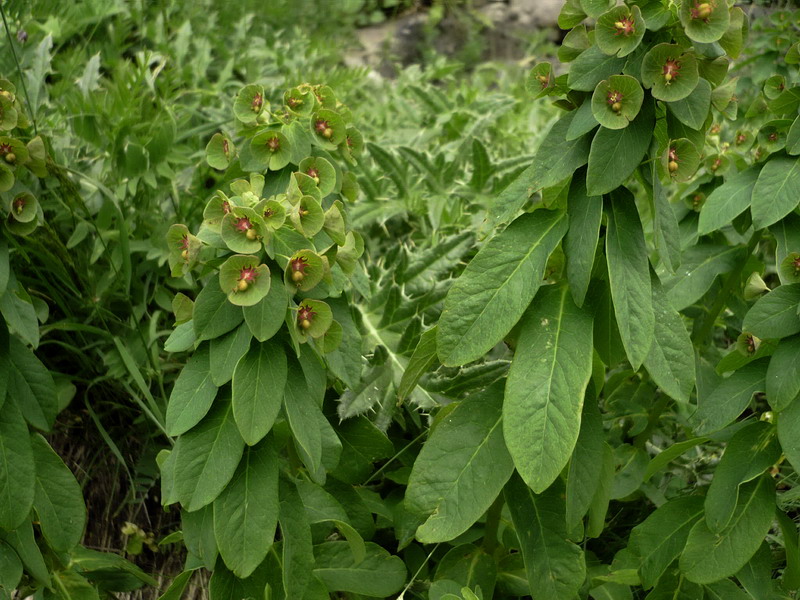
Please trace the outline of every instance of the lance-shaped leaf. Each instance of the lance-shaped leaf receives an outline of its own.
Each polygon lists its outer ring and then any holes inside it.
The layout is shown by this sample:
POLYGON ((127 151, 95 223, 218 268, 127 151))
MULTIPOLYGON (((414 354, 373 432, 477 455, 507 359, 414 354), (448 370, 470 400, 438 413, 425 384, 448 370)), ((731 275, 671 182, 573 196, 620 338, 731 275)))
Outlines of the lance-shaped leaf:
POLYGON ((29 348, 16 336, 11 335, 9 341, 9 376, 7 384, 7 397, 16 399, 18 408, 22 413, 26 421, 34 427, 43 431, 49 431, 55 421, 58 411, 58 402, 54 381, 50 372, 29 348))
POLYGON ((500 492, 513 471, 513 463, 504 442, 501 421, 503 398, 502 386, 495 385, 480 393, 475 393, 457 405, 435 428, 416 459, 409 479, 405 503, 410 511, 429 516, 426 522, 417 529, 416 538, 423 543, 433 543, 451 540, 465 531, 482 516, 500 492))
POLYGON ((655 383, 671 397, 677 401, 688 403, 695 381, 695 366, 694 349, 683 320, 678 312, 672 307, 657 277, 653 275, 651 279, 653 308, 655 316, 654 335, 653 343, 647 356, 644 361, 644 365, 655 383))
POLYGON ((751 209, 754 227, 761 228, 772 225, 793 211, 800 201, 800 159, 781 156, 774 156, 764 167, 761 171, 753 191, 751 209))
POLYGON ((727 527, 719 534, 710 530, 705 520, 699 521, 691 530, 684 550, 680 558, 680 567, 690 581, 701 584, 713 582, 733 575, 743 567, 756 552, 767 534, 772 524, 775 511, 775 498, 774 483, 771 477, 765 475, 741 488, 735 511, 727 527))
POLYGON ((209 344, 205 343, 200 345, 184 367, 174 385, 167 408, 166 417, 166 427, 168 435, 177 436, 183 434, 200 422, 210 409, 218 390, 212 379, 209 344))
POLYGON ((199 509, 214 501, 233 476, 242 455, 244 443, 233 419, 231 403, 226 399, 217 399, 212 410, 199 425, 179 438, 173 450, 175 454, 174 473, 174 495, 187 510, 192 511, 199 509))
POLYGON ((633 554, 639 558, 638 570, 642 584, 646 589, 654 586, 661 576, 684 549, 690 530, 703 516, 703 499, 699 496, 685 496, 673 499, 660 507, 632 530, 630 537, 629 548, 633 554))
POLYGON ((698 232, 701 236, 730 224, 734 218, 743 212, 750 206, 753 190, 759 175, 760 166, 754 166, 732 176, 710 194, 701 210, 698 226, 698 232))
POLYGON ((232 389, 233 398, 232 402, 234 419, 244 440, 248 445, 255 445, 270 431, 280 410, 288 373, 286 355, 282 348, 273 342, 255 343, 241 359, 234 370, 232 389))
POLYGON ((15 529, 28 517, 34 498, 35 466, 27 425, 18 407, 14 396, 9 396, 0 410, 0 528, 9 531, 15 529))
POLYGON ((584 403, 580 428, 579 436, 571 458, 567 475, 566 492, 566 507, 565 514, 567 530, 571 531, 577 526, 588 511, 600 483, 601 469, 597 469, 597 457, 602 455, 604 434, 603 429, 602 419, 596 403, 592 400, 584 403))
POLYGON ((783 338, 800 332, 800 315, 798 315, 798 305, 800 305, 800 284, 790 284, 779 286, 758 300, 745 315, 742 326, 743 330, 761 339, 776 338, 783 338))
POLYGON ((192 321, 195 334, 198 340, 212 339, 230 331, 241 323, 243 319, 242 311, 240 307, 232 305, 227 299, 227 294, 220 289, 216 282, 211 281, 207 283, 196 297, 192 321))
POLYGON ((743 253, 743 248, 739 246, 732 246, 728 247, 706 244, 699 244, 688 249, 683 255, 681 265, 675 276, 665 281, 664 285, 670 302, 676 310, 682 310, 697 301, 709 290, 717 276, 728 272, 734 268, 743 253))
POLYGON ((523 555, 530 590, 538 600, 559 600, 575 597, 586 576, 585 556, 578 546, 566 539, 564 504, 560 496, 563 487, 557 485, 541 495, 535 495, 519 476, 514 475, 505 488, 505 495, 523 555))
POLYGON ((80 486, 70 470, 41 435, 36 434, 32 437, 31 442, 36 470, 36 486, 33 506, 37 514, 42 533, 52 549, 61 552, 68 552, 80 542, 86 521, 86 508, 80 486))
POLYGON ((505 230, 490 240, 471 261, 449 291, 439 323, 437 339, 439 357, 446 366, 457 366, 475 360, 485 354, 507 334, 522 315, 541 285, 548 257, 566 232, 568 222, 563 212, 536 210, 517 219, 505 230))
POLYGON ((366 557, 357 563, 348 543, 343 541, 332 541, 314 546, 314 576, 323 582, 329 592, 349 592, 368 596, 386 598, 398 592, 402 587, 407 574, 405 565, 401 559, 391 555, 379 545, 371 542, 365 543, 366 557))
POLYGON ((786 456, 789 461, 796 470, 800 469, 800 438, 797 434, 800 429, 800 400, 796 399, 787 408, 780 413, 778 421, 778 434, 781 445, 786 456))
MULTIPOLYGON (((295 444, 304 459, 309 470, 313 472, 319 469, 322 461, 323 445, 322 433, 319 420, 324 418, 319 407, 309 393, 305 380, 294 375, 286 380, 284 403, 286 415, 295 438, 295 444)), ((290 364, 294 372, 297 370, 297 363, 293 361, 290 364)))
POLYGON ((592 355, 592 316, 575 305, 567 288, 551 286, 543 290, 523 320, 515 354, 507 381, 503 411, 503 430, 506 443, 518 472, 529 486, 538 493, 547 488, 558 476, 572 454, 579 432, 584 393, 591 375, 592 355))
POLYGON ((800 394, 800 335, 781 340, 770 361, 766 377, 766 389, 767 397, 771 407, 777 411, 781 411, 791 404, 800 394))
POLYGON ((250 576, 264 559, 272 544, 277 524, 279 504, 278 495, 278 458, 269 439, 246 450, 232 480, 214 503, 214 530, 220 554, 226 565, 237 577, 244 578, 250 576))
POLYGON ((281 480, 279 486, 279 496, 280 500, 279 519, 282 541, 282 557, 283 567, 282 571, 283 587, 287 598, 302 598, 311 578, 311 574, 314 563, 311 529, 303 502, 294 484, 287 480, 281 480))
POLYGON ((734 513, 741 485, 753 480, 770 467, 780 458, 781 449, 772 426, 764 421, 756 421, 740 429, 729 441, 722 458, 717 466, 705 500, 705 511, 707 527, 714 532, 722 532, 730 521, 734 513))
POLYGON ((637 370, 647 356, 653 342, 655 320, 653 307, 649 265, 642 227, 636 206, 630 193, 625 190, 612 196, 607 214, 606 249, 610 286, 617 323, 626 353, 632 366, 637 370))
POLYGON ((723 380, 706 395, 702 393, 698 399, 698 409, 690 416, 690 421, 697 435, 703 435, 717 431, 734 421, 746 408, 754 394, 765 391, 766 387, 765 381, 767 366, 767 360, 759 360, 748 364, 723 380))
POLYGON ((602 197, 589 197, 586 192, 585 178, 579 174, 571 181, 568 197, 568 213, 569 227, 564 240, 564 250, 567 260, 567 276, 570 286, 570 291, 577 306, 582 306, 589 286, 597 246, 602 215, 602 197))

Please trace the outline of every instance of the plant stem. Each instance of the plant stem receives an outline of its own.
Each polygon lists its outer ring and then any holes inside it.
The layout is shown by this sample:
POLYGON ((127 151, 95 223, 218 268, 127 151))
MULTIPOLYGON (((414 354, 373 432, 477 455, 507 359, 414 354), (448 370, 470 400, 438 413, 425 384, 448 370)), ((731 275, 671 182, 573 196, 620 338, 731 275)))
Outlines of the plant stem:
POLYGON ((502 491, 492 504, 488 510, 485 525, 482 547, 487 554, 492 555, 497 545, 497 532, 500 521, 504 499, 502 491))
POLYGON ((717 295, 714 303, 707 313, 702 316, 694 330, 692 338, 695 343, 699 345, 704 345, 710 342, 710 336, 713 331, 714 325, 718 316, 725 306, 727 300, 734 287, 739 281, 742 273, 747 263, 747 260, 754 250, 763 235, 763 230, 758 230, 753 233, 748 243, 745 256, 734 269, 730 272, 726 278, 722 288, 717 295))

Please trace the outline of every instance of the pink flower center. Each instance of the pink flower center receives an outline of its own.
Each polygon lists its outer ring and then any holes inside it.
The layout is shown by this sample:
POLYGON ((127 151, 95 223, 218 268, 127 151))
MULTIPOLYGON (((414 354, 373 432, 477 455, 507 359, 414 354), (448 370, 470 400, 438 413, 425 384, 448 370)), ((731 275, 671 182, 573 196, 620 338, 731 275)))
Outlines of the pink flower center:
POLYGON ((236 229, 240 231, 246 231, 254 227, 247 217, 243 217, 238 219, 237 220, 235 226, 236 229))
POLYGON ((311 321, 316 314, 309 305, 301 305, 298 311, 298 321, 302 321, 306 320, 311 321))
POLYGON ((230 203, 226 200, 224 200, 222 204, 222 209, 224 214, 227 214, 231 212, 231 210, 230 203))
POLYGON ((272 152, 277 151, 280 147, 280 142, 279 137, 275 136, 270 138, 267 142, 267 145, 272 152))
POLYGON ((180 249, 183 250, 188 250, 189 246, 189 242, 188 235, 184 235, 181 240, 180 243, 180 249))
POLYGON ((314 167, 307 169, 307 175, 313 178, 319 177, 319 170, 314 167))
POLYGON ((13 149, 11 145, 7 143, 0 143, 0 153, 4 154, 8 154, 12 152, 13 149))
POLYGON ((261 93, 256 93, 253 98, 251 106, 253 112, 257 113, 261 110, 263 103, 263 97, 261 93))
POLYGON ((620 92, 616 91, 612 91, 607 94, 607 101, 610 106, 616 103, 621 102, 623 96, 620 92))
POLYGON ((315 126, 314 124, 315 129, 318 133, 322 133, 323 132, 327 129, 329 128, 329 123, 325 120, 319 119, 315 121, 315 126))
POLYGON ((305 257, 299 257, 291 260, 290 265, 292 272, 299 272, 304 274, 307 267, 308 267, 307 260, 305 257))
POLYGON ((633 17, 627 16, 629 17, 622 17, 619 21, 615 22, 615 35, 620 35, 629 36, 635 33, 635 23, 633 17))
POLYGON ((681 65, 679 61, 674 59, 668 59, 665 63, 662 69, 662 75, 669 75, 672 80, 678 77, 680 71, 681 65))
POLYGON ((253 283, 257 277, 257 273, 255 268, 251 266, 240 269, 239 280, 241 281, 245 281, 249 283, 253 283))

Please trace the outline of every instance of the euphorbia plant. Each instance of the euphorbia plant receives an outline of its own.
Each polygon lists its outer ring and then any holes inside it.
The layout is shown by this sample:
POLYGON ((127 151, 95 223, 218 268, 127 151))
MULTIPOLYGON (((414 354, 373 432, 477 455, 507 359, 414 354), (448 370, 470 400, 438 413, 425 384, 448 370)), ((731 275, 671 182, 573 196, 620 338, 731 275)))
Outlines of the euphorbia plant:
MULTIPOLYGON (((742 49, 748 32, 744 12, 724 0, 598 2, 567 0, 558 22, 570 30, 558 55, 571 66, 566 74, 545 63, 532 69, 528 88, 539 97, 550 96, 564 112, 546 136, 531 166, 498 197, 493 216, 497 222, 511 222, 483 245, 448 293, 438 326, 423 337, 410 366, 423 372, 435 355, 445 367, 460 366, 514 349, 507 380, 447 409, 417 458, 409 478, 405 506, 423 519, 415 538, 429 544, 483 538, 482 546, 458 547, 505 582, 503 590, 545 599, 631 597, 635 589, 651 590, 647 598, 757 597, 777 567, 781 590, 800 588, 797 530, 790 511, 775 510, 776 490, 793 486, 800 463, 796 440, 800 427, 800 374, 797 370, 800 296, 794 268, 800 241, 799 87, 770 82, 742 119, 729 68, 742 49), (717 447, 727 444, 717 468, 706 468, 701 480, 672 478, 670 472, 694 446, 717 447), (508 585, 519 566, 522 555, 525 582, 508 585), (611 503, 627 524, 612 528, 611 503), (781 559, 772 561, 770 547, 782 548, 781 559), (752 273, 766 276, 758 290, 752 273), (587 16, 597 21, 594 29, 583 24, 587 16)), ((786 61, 798 61, 792 48, 786 61)))

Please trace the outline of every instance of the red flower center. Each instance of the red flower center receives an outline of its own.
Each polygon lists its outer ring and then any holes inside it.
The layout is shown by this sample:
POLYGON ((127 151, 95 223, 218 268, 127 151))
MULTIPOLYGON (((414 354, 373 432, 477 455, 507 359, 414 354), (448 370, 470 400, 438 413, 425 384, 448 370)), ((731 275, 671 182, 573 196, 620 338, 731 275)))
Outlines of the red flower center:
POLYGON ((229 153, 229 143, 227 139, 223 139, 223 153, 227 156, 229 153))
POLYGON ((307 175, 313 178, 319 177, 319 172, 317 168, 313 167, 312 167, 307 170, 307 175))
POLYGON ((327 129, 329 128, 329 123, 325 120, 319 119, 317 120, 316 120, 314 125, 315 129, 318 133, 322 133, 323 132, 327 129))
POLYGON ((8 154, 12 152, 13 149, 11 145, 7 143, 0 143, 0 153, 4 154, 8 154))
POLYGON ((793 267, 795 271, 795 275, 796 275, 800 274, 800 257, 796 257, 792 262, 793 267))
POLYGON ((309 305, 300 305, 298 312, 298 321, 301 322, 306 320, 311 321, 316 314, 309 305))
POLYGON ((298 257, 291 260, 290 263, 291 270, 294 272, 299 272, 304 274, 306 269, 308 266, 307 262, 307 258, 303 257, 298 257))
POLYGON ((679 74, 681 66, 680 61, 673 59, 668 59, 665 63, 662 69, 662 74, 664 75, 668 82, 677 78, 679 74))
MULTIPOLYGON (((19 197, 14 200, 13 204, 14 210, 18 213, 22 212, 26 204, 24 197, 19 197)), ((182 248, 188 248, 188 239, 185 239, 185 247, 182 242, 182 248)))
POLYGON ((226 200, 224 200, 222 204, 222 209, 224 214, 227 214, 231 212, 231 210, 230 203, 226 200))
POLYGON ((272 152, 277 151, 280 147, 280 142, 279 137, 275 136, 270 138, 267 142, 267 145, 272 152))
POLYGON ((251 105, 252 111, 258 113, 261 109, 263 105, 263 97, 261 93, 256 93, 253 98, 251 105))
POLYGON ((236 229, 240 231, 246 231, 254 227, 247 217, 243 217, 238 219, 237 220, 235 226, 236 229))
POLYGON ((635 33, 635 24, 634 19, 630 16, 626 16, 628 17, 623 17, 618 21, 614 23, 615 29, 615 35, 620 35, 629 36, 635 33))
POLYGON ((251 283, 255 281, 257 277, 257 273, 254 267, 251 266, 240 269, 239 280, 244 281, 251 283))
POLYGON ((607 101, 610 106, 621 101, 624 95, 617 91, 612 91, 607 94, 607 101))

